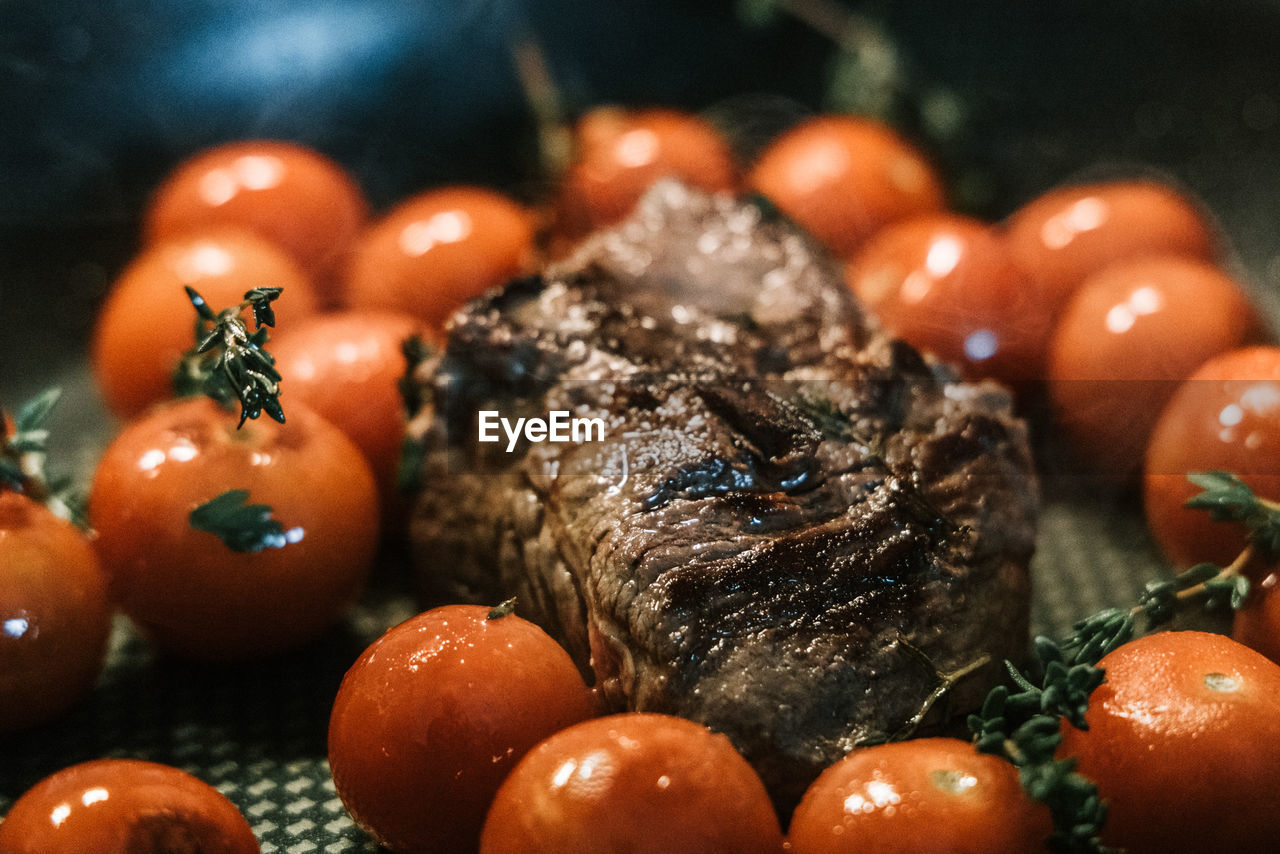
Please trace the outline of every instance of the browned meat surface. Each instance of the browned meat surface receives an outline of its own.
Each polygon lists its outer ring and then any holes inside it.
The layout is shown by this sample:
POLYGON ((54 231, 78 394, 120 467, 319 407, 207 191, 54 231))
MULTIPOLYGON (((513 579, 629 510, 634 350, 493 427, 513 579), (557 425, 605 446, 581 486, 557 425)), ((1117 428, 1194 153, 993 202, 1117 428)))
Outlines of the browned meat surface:
POLYGON ((436 596, 494 601, 517 594, 518 612, 539 622, 564 643, 614 707, 676 713, 726 733, 761 773, 781 806, 791 805, 818 772, 860 742, 901 735, 946 674, 988 657, 992 663, 960 681, 931 717, 972 709, 997 676, 1001 658, 1018 656, 1025 645, 1037 493, 1024 427, 1011 413, 1008 393, 993 384, 963 384, 876 328, 851 301, 835 267, 805 237, 748 202, 708 197, 670 183, 656 187, 630 220, 589 240, 571 259, 472 304, 455 318, 446 350, 418 373, 425 402, 414 427, 427 451, 412 532, 423 585, 436 596), (480 410, 496 410, 509 419, 561 410, 605 420, 604 440, 582 443, 477 443, 480 410))

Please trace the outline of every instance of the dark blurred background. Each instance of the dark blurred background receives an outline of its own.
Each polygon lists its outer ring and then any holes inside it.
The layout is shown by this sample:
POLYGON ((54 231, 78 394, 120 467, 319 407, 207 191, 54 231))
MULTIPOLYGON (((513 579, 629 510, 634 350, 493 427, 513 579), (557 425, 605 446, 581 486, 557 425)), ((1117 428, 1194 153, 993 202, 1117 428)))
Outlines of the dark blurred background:
POLYGON ((167 170, 199 148, 238 137, 280 137, 310 144, 351 168, 378 209, 418 189, 455 180, 487 183, 533 200, 540 190, 532 121, 510 55, 512 40, 529 34, 541 45, 571 114, 597 103, 670 104, 698 110, 727 123, 746 153, 795 116, 831 107, 875 112, 895 122, 936 156, 949 177, 956 206, 994 219, 1051 185, 1082 176, 1157 171, 1201 196, 1220 219, 1242 273, 1272 310, 1280 276, 1280 95, 1280 4, 1271 0, 1100 0, 929 2, 824 0, 265 0, 6 0, 0 3, 0 400, 26 395, 57 373, 82 362, 91 311, 137 244, 139 216, 150 192, 167 170), (824 26, 844 40, 844 50, 818 30, 824 26))

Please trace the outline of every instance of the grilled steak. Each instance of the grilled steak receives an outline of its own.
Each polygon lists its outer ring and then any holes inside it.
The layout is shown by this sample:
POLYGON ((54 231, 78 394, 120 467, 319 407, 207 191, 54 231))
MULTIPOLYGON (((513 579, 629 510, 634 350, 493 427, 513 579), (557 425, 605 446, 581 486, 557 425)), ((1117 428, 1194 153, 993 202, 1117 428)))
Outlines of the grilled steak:
POLYGON ((474 302, 454 318, 446 349, 418 371, 423 403, 412 430, 425 451, 422 494, 411 526, 418 567, 431 596, 491 601, 518 595, 518 612, 540 623, 564 644, 614 708, 677 713, 726 734, 760 772, 782 809, 789 808, 819 771, 859 743, 908 734, 946 675, 988 662, 958 680, 926 722, 974 707, 998 675, 1000 661, 1025 647, 1037 495, 1024 426, 1011 415, 1009 395, 996 384, 966 384, 882 332, 852 301, 833 264, 802 235, 751 202, 708 196, 669 183, 657 185, 627 222, 594 236, 568 260, 474 302), (604 420, 604 439, 578 442, 478 442, 479 413, 488 409, 512 421, 558 410, 604 420))

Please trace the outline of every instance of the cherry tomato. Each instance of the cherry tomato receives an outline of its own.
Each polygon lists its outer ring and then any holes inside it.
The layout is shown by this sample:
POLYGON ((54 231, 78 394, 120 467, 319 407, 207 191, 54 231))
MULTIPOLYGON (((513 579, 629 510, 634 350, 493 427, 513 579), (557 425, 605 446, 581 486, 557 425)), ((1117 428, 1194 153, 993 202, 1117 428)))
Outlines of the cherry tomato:
POLYGON ((792 818, 788 839, 794 854, 969 854, 1041 852, 1053 826, 1047 809, 1024 795, 1015 767, 996 757, 977 753, 970 743, 953 738, 925 738, 858 749, 823 772, 807 791, 792 818))
POLYGON ((337 622, 357 595, 371 567, 378 538, 378 510, 375 484, 363 455, 340 430, 300 404, 289 404, 284 425, 262 418, 237 430, 237 415, 202 397, 168 403, 126 426, 105 450, 94 476, 89 503, 90 520, 98 534, 96 546, 114 597, 125 611, 161 649, 185 657, 210 661, 265 656, 300 644, 337 622), (257 552, 234 552, 214 534, 192 527, 190 511, 227 491, 247 488, 249 504, 266 505, 285 530, 284 540, 257 552))
POLYGON ((533 262, 534 221, 532 215, 519 204, 492 190, 468 186, 452 186, 429 191, 402 202, 361 236, 354 250, 343 297, 346 307, 363 310, 384 309, 412 314, 436 330, 442 329, 447 318, 468 300, 528 270, 533 262))
POLYGON ((401 344, 412 336, 433 337, 420 321, 406 314, 374 311, 346 311, 312 316, 286 328, 270 343, 277 369, 286 379, 288 401, 300 401, 343 430, 365 455, 378 483, 385 518, 402 500, 396 487, 396 475, 407 422, 404 400, 398 385, 409 367, 401 344))
POLYGON ((987 224, 954 213, 922 214, 887 226, 872 237, 847 266, 846 278, 854 293, 877 315, 888 330, 915 346, 959 367, 969 378, 994 378, 1019 385, 1040 379, 1051 317, 1033 285, 1011 262, 1003 242, 987 224))
POLYGON ((1227 637, 1199 632, 1160 632, 1121 646, 1098 662, 1107 678, 1092 694, 1086 716, 1087 732, 1064 724, 1062 754, 1078 757, 1078 772, 1095 782, 1109 810, 1101 841, 1134 854, 1172 854, 1213 851, 1261 851, 1273 849, 1280 832, 1280 815, 1274 810, 1280 791, 1280 666, 1227 637))
POLYGON ((1241 287, 1226 274, 1200 260, 1166 256, 1116 263, 1087 279, 1068 303, 1049 346, 1048 386, 1058 424, 1079 456, 1100 472, 1125 477, 1138 473, 1151 430, 1160 411, 1182 380, 1209 358, 1261 337, 1262 321, 1241 287))
POLYGON ((582 116, 574 131, 575 159, 561 181, 556 227, 562 233, 576 238, 625 218, 646 190, 657 180, 670 176, 711 192, 733 190, 737 184, 737 167, 727 142, 710 123, 690 113, 669 109, 645 109, 629 110, 616 107, 599 107, 582 116))
POLYGON ((774 203, 783 212, 840 257, 849 258, 867 238, 885 224, 916 214, 942 210, 945 202, 942 180, 920 151, 892 129, 874 120, 833 115, 811 118, 793 127, 764 150, 747 177, 748 185, 774 203))
POLYGON ((725 738, 694 722, 665 715, 634 713, 600 718, 565 729, 539 744, 520 762, 500 788, 487 817, 480 843, 480 854, 557 854, 569 851, 589 851, 595 854, 719 854, 774 854, 783 850, 783 840, 776 815, 760 778, 725 738))
POLYGON ((107 759, 73 765, 42 780, 19 798, 0 826, 0 851, 9 854, 176 854, 187 851, 203 854, 259 854, 260 848, 248 824, 236 807, 213 787, 176 768, 146 761, 107 759))
POLYGON ((116 414, 126 418, 173 394, 173 370, 184 353, 193 348, 196 315, 182 287, 191 286, 201 293, 215 311, 241 302, 246 291, 258 286, 281 286, 285 291, 275 305, 278 322, 285 326, 316 310, 314 287, 293 261, 276 248, 248 232, 225 230, 153 244, 134 259, 113 285, 96 320, 92 346, 92 363, 104 400, 116 414))
POLYGON ((525 753, 545 736, 593 715, 595 700, 567 653, 539 627, 515 615, 492 616, 487 607, 452 605, 432 609, 395 627, 370 646, 344 677, 332 710, 329 732, 329 759, 337 791, 354 820, 383 845, 400 854, 475 851, 485 812, 502 779, 525 753))
POLYGON ((0 732, 44 722, 65 710, 91 689, 101 672, 111 623, 112 608, 107 597, 107 583, 87 537, 65 520, 26 496, 0 488, 0 732))
POLYGON ((178 166, 158 188, 145 215, 145 232, 151 241, 205 231, 214 226, 237 226, 253 231, 286 251, 301 267, 325 285, 368 217, 368 206, 359 187, 340 165, 311 148, 285 141, 247 140, 225 144, 199 153, 178 166))
POLYGON ((1236 473, 1260 496, 1274 500, 1280 499, 1280 347, 1260 346, 1234 350, 1209 360, 1183 382, 1163 409, 1152 432, 1145 458, 1144 497, 1146 519, 1152 535, 1172 562, 1183 567, 1206 560, 1225 566, 1245 547, 1246 533, 1242 524, 1213 521, 1205 510, 1185 508, 1185 502, 1201 490, 1185 479, 1188 472, 1219 470, 1236 473))
POLYGON ((1197 203, 1175 188, 1153 180, 1137 179, 1064 186, 1041 195, 1013 213, 1006 223, 1008 244, 1016 262, 1039 281, 1055 305, 1062 305, 1086 278, 1114 262, 1154 255, 1178 255, 1212 261, 1217 251, 1214 229, 1197 203))
POLYGON ((1254 574, 1251 590, 1243 608, 1236 610, 1231 634, 1234 639, 1262 654, 1272 661, 1280 664, 1280 596, 1276 593, 1280 585, 1280 571, 1275 567, 1270 567, 1254 574))

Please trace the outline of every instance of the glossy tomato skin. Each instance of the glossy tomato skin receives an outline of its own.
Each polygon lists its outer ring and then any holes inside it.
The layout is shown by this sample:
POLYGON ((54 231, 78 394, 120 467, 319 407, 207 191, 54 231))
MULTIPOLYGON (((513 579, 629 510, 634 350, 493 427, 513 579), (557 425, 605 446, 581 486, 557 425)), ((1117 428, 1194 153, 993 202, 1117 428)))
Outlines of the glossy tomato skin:
POLYGON ((254 232, 287 252, 303 269, 325 283, 368 218, 368 206, 358 185, 339 164, 310 148, 290 142, 270 140, 240 140, 200 152, 178 166, 157 189, 145 214, 144 231, 151 242, 221 226, 235 226, 254 232))
POLYGON ((1280 587, 1280 574, 1275 567, 1265 567, 1254 574, 1250 593, 1243 607, 1235 611, 1231 635, 1237 641, 1262 654, 1272 661, 1280 664, 1280 595, 1276 594, 1280 587))
POLYGON ((1012 854, 1043 852, 1052 824, 1047 808, 1028 799, 1020 785, 1016 768, 995 756, 977 753, 971 743, 951 738, 925 738, 858 749, 823 772, 808 790, 792 817, 788 838, 793 854, 1012 854))
POLYGON ((1090 470, 1125 478, 1137 474, 1154 422, 1180 382, 1211 357, 1262 338, 1263 323, 1241 285, 1214 266, 1192 258, 1163 256, 1117 263, 1086 279, 1069 301, 1055 331, 1049 348, 1048 386, 1056 420, 1075 453, 1090 470))
POLYGON ((403 502, 396 487, 396 476, 406 429, 406 405, 398 385, 409 367, 401 345, 413 335, 432 340, 432 334, 414 317, 396 312, 352 310, 314 315, 284 329, 270 344, 277 368, 287 380, 287 402, 300 401, 339 428, 362 450, 377 480, 384 516, 403 502))
POLYGON ((24 495, 0 489, 0 733, 41 723, 66 710, 93 687, 101 671, 111 624, 112 607, 107 595, 107 582, 87 537, 73 525, 24 495))
POLYGON ((481 187, 458 185, 434 189, 405 200, 362 233, 355 246, 347 273, 343 298, 345 308, 390 310, 414 315, 434 330, 441 330, 449 316, 470 299, 531 269, 534 258, 534 218, 528 210, 500 193, 481 187))
POLYGON ((582 116, 574 130, 574 159, 561 181, 556 220, 557 232, 575 238, 623 219, 655 180, 670 177, 711 192, 732 191, 738 184, 738 170, 726 139, 708 122, 688 112, 662 108, 634 109, 599 107, 582 116))
POLYGON ((396 854, 462 853, 475 850, 486 809, 504 776, 533 745, 552 733, 594 715, 596 701, 567 653, 539 627, 515 615, 490 618, 488 607, 451 605, 434 608, 391 629, 366 650, 345 676, 332 709, 329 732, 329 759, 337 791, 355 821, 396 854))
POLYGON ((1148 179, 1128 179, 1063 186, 1037 197, 1013 213, 1006 222, 1006 236, 1015 262, 1038 280, 1055 305, 1062 305, 1086 278, 1115 262, 1157 255, 1175 255, 1211 261, 1217 256, 1217 243, 1214 227, 1199 205, 1192 198, 1166 183, 1148 179))
POLYGON ((762 194, 838 256, 847 259, 872 234, 886 224, 917 214, 942 210, 946 202, 942 182, 935 169, 915 146, 884 124, 869 119, 846 116, 820 116, 806 120, 787 131, 764 150, 748 174, 746 182, 750 189, 762 194))
POLYGON ((1002 240, 988 224, 959 214, 938 213, 906 218, 882 228, 863 247, 846 267, 846 280, 853 291, 892 333, 958 367, 967 378, 992 378, 1023 387, 1040 380, 1052 315, 1027 277, 1013 264, 1002 240))
POLYGON ((168 404, 125 426, 104 452, 94 476, 89 502, 90 521, 98 533, 96 548, 119 606, 162 649, 182 657, 214 661, 266 656, 302 644, 338 621, 358 594, 370 569, 378 539, 378 506, 374 481, 362 454, 339 430, 299 403, 286 404, 287 424, 280 425, 263 417, 237 430, 238 415, 204 398, 189 398, 168 404), (231 489, 248 489, 248 503, 269 505, 279 523, 302 534, 296 542, 254 553, 233 552, 216 535, 192 528, 188 519, 192 509, 231 489))
MULTIPOLYGON (((121 417, 133 417, 150 405, 173 396, 173 371, 182 356, 195 345, 195 312, 183 288, 190 285, 199 292, 214 311, 239 304, 248 290, 261 286, 283 287, 283 295, 273 304, 281 329, 316 310, 316 295, 310 280, 284 252, 249 232, 229 229, 155 243, 136 256, 113 284, 96 319, 91 350, 92 363, 100 391, 111 410, 121 417)), ((243 314, 252 330, 251 312, 243 314)))
POLYGON ((528 753, 502 785, 485 821, 480 854, 550 854, 554 852, 587 851, 602 854, 775 854, 783 850, 783 839, 773 807, 758 776, 725 738, 694 722, 659 714, 633 713, 605 717, 573 726, 548 738, 528 753))
POLYGON ((1280 833, 1280 816, 1274 809, 1280 789, 1280 667, 1246 647, 1220 635, 1190 632, 1159 632, 1124 645, 1100 660, 1107 679, 1090 697, 1086 733, 1065 724, 1061 754, 1077 756, 1079 772, 1096 783, 1110 810, 1101 837, 1105 844, 1122 847, 1130 854, 1177 854, 1184 852, 1273 850, 1280 833))
POLYGON ((1157 543, 1176 566, 1188 566, 1205 560, 1225 566, 1244 548, 1247 534, 1242 524, 1213 521, 1206 510, 1185 508, 1185 502, 1201 490, 1186 480, 1186 473, 1215 470, 1231 472, 1241 477, 1258 495, 1273 500, 1280 499, 1280 348, 1268 345, 1236 349, 1210 359, 1181 384, 1159 416, 1146 451, 1143 480, 1144 506, 1148 526, 1157 543))
POLYGON ((0 850, 7 854, 175 854, 186 851, 202 854, 259 854, 260 847, 246 820, 231 802, 210 785, 174 767, 136 760, 108 759, 87 762, 68 767, 39 782, 16 801, 0 826, 0 850))

